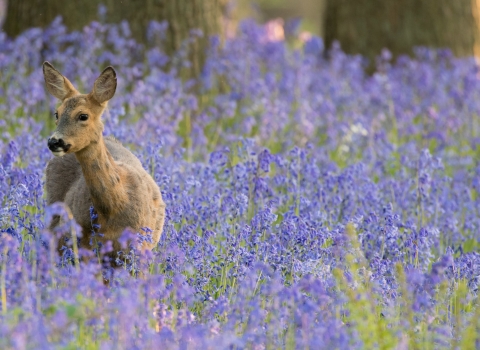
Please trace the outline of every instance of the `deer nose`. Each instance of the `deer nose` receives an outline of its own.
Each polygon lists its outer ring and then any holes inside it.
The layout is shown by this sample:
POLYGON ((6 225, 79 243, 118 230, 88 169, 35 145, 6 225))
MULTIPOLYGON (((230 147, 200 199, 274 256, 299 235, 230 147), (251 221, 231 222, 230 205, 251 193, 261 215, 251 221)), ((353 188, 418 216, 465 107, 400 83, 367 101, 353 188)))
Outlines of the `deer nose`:
POLYGON ((65 144, 63 140, 64 139, 57 139, 52 137, 48 139, 48 148, 53 152, 58 150, 58 148, 65 148, 65 144))

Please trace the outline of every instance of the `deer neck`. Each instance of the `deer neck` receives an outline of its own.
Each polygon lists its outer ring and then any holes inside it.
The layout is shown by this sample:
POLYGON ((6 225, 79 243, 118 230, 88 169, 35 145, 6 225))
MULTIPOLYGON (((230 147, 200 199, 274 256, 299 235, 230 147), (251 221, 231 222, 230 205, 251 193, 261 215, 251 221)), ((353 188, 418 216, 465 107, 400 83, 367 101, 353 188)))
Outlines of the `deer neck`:
POLYGON ((105 144, 102 136, 99 141, 91 144, 80 151, 75 153, 75 155, 81 166, 82 170, 90 195, 93 205, 98 214, 107 218, 120 212, 125 205, 128 199, 122 180, 122 168, 116 164, 105 144))

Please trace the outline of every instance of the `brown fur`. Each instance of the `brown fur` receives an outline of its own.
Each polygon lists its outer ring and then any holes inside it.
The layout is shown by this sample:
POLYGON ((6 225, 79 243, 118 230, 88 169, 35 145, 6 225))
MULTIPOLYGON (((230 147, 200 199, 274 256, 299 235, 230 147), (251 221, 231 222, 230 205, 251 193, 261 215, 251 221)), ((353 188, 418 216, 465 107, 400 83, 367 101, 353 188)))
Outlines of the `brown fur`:
MULTIPOLYGON (((52 158, 48 163, 46 170, 46 187, 48 204, 60 201, 66 203, 71 210, 75 219, 84 232, 79 247, 91 249, 89 242, 92 228, 89 209, 92 204, 98 215, 97 223, 101 226, 100 231, 104 236, 96 241, 105 242, 111 239, 115 252, 122 249, 117 240, 126 228, 144 234, 141 227, 149 227, 152 231, 153 244, 143 243, 143 249, 152 249, 158 242, 163 229, 165 212, 165 206, 159 188, 152 178, 143 168, 139 160, 119 142, 111 138, 102 138, 103 124, 100 118, 108 102, 114 95, 116 86, 116 74, 112 67, 105 69, 95 83, 93 91, 87 95, 79 93, 72 84, 49 64, 44 62, 44 75, 48 91, 63 102, 57 109, 58 117, 57 128, 53 136, 62 138, 70 147, 64 156, 52 158), (88 114, 88 121, 79 121, 79 114, 88 114)), ((52 228, 58 225, 58 218, 52 222, 52 228)))

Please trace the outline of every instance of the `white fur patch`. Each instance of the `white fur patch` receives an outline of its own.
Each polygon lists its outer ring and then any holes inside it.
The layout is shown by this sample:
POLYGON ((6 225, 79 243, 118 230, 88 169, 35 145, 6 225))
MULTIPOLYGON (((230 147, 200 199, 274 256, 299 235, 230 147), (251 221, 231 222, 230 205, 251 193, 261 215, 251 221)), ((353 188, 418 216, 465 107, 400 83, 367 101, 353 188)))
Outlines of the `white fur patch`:
POLYGON ((61 157, 66 154, 65 153, 63 150, 59 150, 61 151, 57 151, 53 152, 52 150, 53 155, 57 157, 61 157))

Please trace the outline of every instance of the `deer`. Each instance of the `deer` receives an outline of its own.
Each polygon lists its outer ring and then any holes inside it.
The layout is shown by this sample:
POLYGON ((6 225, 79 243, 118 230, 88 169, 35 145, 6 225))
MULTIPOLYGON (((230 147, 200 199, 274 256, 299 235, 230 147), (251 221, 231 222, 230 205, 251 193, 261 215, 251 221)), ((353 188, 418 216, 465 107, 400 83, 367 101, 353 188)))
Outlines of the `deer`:
MULTIPOLYGON (((159 241, 163 230, 165 215, 165 205, 158 185, 142 166, 138 158, 113 137, 103 137, 104 126, 101 117, 107 106, 109 100, 114 96, 117 85, 116 71, 110 66, 104 69, 94 83, 92 91, 87 94, 80 94, 68 79, 53 67, 49 62, 45 61, 42 67, 47 91, 59 100, 60 104, 55 111, 56 129, 48 140, 48 148, 55 157, 47 162, 45 184, 47 196, 47 204, 62 202, 69 208, 74 219, 82 227, 82 236, 79 240, 77 247, 92 250, 92 218, 90 209, 93 205, 95 213, 95 225, 99 225, 99 234, 95 235, 95 242, 104 244, 108 241, 112 242, 113 251, 108 254, 113 259, 122 248, 119 239, 125 230, 151 236, 151 239, 142 239, 140 250, 152 250, 159 241)), ((54 230, 60 223, 60 217, 56 216, 52 221, 49 229, 54 230)), ((64 235, 60 239, 57 247, 60 252, 68 237, 64 235)))

